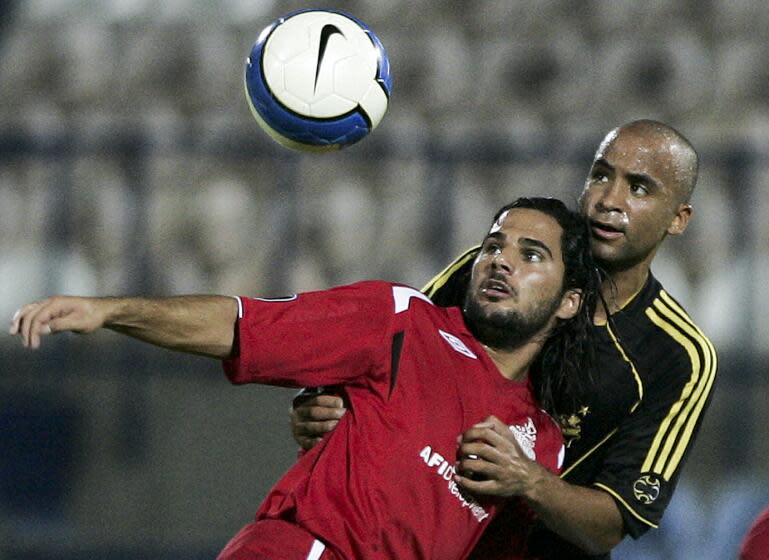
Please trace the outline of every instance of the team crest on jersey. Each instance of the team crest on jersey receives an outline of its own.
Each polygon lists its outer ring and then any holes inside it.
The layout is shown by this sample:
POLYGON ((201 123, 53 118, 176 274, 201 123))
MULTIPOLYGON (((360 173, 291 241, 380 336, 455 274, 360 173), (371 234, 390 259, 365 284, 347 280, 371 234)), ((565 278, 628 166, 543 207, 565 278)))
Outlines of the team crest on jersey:
POLYGON ((467 347, 463 341, 456 336, 439 329, 438 331, 440 335, 444 338, 454 350, 470 358, 474 359, 478 359, 476 355, 467 347))
POLYGON ((633 492, 636 499, 643 504, 650 504, 656 500, 660 493, 660 481, 656 476, 647 474, 640 477, 633 483, 633 492))
POLYGON ((581 436, 582 425, 582 421, 590 412, 590 406, 582 405, 577 412, 566 415, 566 414, 559 415, 557 419, 567 446, 568 447, 575 441, 579 440, 581 436))
POLYGON ((527 423, 520 425, 510 425, 509 428, 525 455, 532 460, 536 460, 535 448, 537 433, 536 427, 532 419, 528 416, 527 423))

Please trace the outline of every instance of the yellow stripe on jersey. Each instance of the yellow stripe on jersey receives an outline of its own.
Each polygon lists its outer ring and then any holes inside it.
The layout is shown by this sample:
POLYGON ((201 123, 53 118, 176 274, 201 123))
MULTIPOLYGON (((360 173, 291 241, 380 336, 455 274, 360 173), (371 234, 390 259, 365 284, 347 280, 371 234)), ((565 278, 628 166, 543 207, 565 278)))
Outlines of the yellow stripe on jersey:
POLYGON ((657 529, 658 525, 646 519, 638 514, 619 494, 607 486, 601 483, 595 482, 593 485, 607 492, 623 505, 634 517, 653 528, 657 529))
POLYGON ((713 384, 716 368, 715 352, 710 342, 678 305, 676 313, 669 303, 676 304, 668 295, 663 302, 662 296, 654 301, 652 306, 645 311, 647 316, 686 350, 692 365, 692 372, 689 380, 684 387, 678 400, 673 405, 660 426, 642 466, 641 472, 653 472, 668 480, 673 476, 684 454, 713 384))
POLYGON ((643 384, 639 374, 638 373, 632 360, 628 357, 623 348, 617 339, 615 334, 612 330, 609 323, 607 321, 607 330, 614 344, 614 345, 621 355, 624 361, 628 363, 630 367, 638 389, 638 399, 630 409, 630 414, 636 409, 643 397, 644 392, 643 388, 643 384))
POLYGON ((601 440, 589 450, 584 454, 576 461, 561 473, 560 476, 563 479, 573 470, 596 450, 600 447, 618 431, 618 428, 615 428, 609 433, 601 440))
POLYGON ((685 452, 699 418, 707 402, 715 380, 717 369, 717 355, 711 342, 695 324, 682 308, 665 292, 661 290, 660 297, 668 306, 672 310, 677 312, 677 316, 686 321, 696 333, 696 338, 699 344, 703 345, 702 350, 705 356, 708 379, 701 383, 702 391, 689 417, 683 434, 674 453, 670 464, 664 474, 665 478, 672 477, 685 452))
MULTIPOLYGON (((714 381, 716 368, 714 351, 711 344, 697 328, 688 323, 684 323, 685 331, 696 340, 700 350, 703 354, 704 362, 702 369, 702 377, 685 408, 683 413, 675 423, 674 432, 670 435, 678 437, 678 443, 673 447, 674 441, 671 436, 663 449, 663 454, 658 461, 658 465, 662 465, 664 456, 670 455, 671 450, 674 449, 669 463, 662 474, 664 478, 668 479, 672 477, 687 447, 701 412, 706 402, 714 381)), ((674 313, 671 309, 660 302, 659 309, 674 321, 683 319, 674 313)))
POLYGON ((430 298, 463 266, 470 260, 475 258, 480 247, 476 246, 466 251, 434 277, 420 290, 430 298))

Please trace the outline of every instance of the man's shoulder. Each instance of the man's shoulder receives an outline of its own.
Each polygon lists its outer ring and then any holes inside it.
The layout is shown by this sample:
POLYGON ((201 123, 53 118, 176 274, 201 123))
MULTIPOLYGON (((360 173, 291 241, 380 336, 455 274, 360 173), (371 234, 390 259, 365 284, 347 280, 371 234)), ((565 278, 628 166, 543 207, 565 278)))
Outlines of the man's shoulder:
POLYGON ((652 277, 627 313, 618 316, 615 325, 620 343, 642 368, 658 371, 665 369, 667 376, 678 374, 686 378, 703 370, 715 370, 716 352, 712 342, 680 303, 668 293, 656 278, 652 277))
POLYGON ((643 311, 643 317, 652 330, 659 338, 661 343, 665 342, 674 351, 688 350, 693 345, 697 347, 707 347, 708 352, 715 352, 711 341, 679 301, 665 290, 661 283, 655 279, 653 289, 643 311))
POLYGON ((438 306, 422 291, 412 286, 400 283, 381 280, 364 280, 342 287, 344 289, 354 290, 361 296, 378 300, 380 304, 390 308, 391 312, 395 315, 413 318, 418 317, 427 317, 437 320, 452 322, 458 322, 461 315, 456 308, 446 308, 438 306))
POLYGON ((430 299, 417 288, 401 283, 384 280, 362 280, 339 286, 331 290, 342 290, 361 294, 362 296, 379 297, 387 301, 399 302, 398 308, 410 305, 410 300, 414 298, 421 300, 431 305, 433 305, 430 299))

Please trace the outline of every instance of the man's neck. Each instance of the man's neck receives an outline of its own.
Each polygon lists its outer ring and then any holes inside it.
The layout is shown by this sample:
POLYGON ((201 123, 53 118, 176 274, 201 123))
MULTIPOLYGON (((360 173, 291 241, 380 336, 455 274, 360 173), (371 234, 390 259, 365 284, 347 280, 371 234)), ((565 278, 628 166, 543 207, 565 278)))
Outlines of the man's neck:
POLYGON ((522 381, 526 379, 531 364, 542 348, 542 343, 535 340, 533 340, 514 350, 502 350, 490 347, 484 344, 483 346, 487 353, 498 369, 501 375, 508 380, 517 381, 522 381))
MULTIPOLYGON (((628 269, 609 271, 608 276, 601 286, 602 295, 608 307, 608 314, 613 314, 620 310, 635 296, 639 293, 647 281, 650 271, 649 263, 643 262, 628 269)), ((594 322, 599 323, 606 321, 607 317, 606 309, 600 304, 595 311, 594 322)))

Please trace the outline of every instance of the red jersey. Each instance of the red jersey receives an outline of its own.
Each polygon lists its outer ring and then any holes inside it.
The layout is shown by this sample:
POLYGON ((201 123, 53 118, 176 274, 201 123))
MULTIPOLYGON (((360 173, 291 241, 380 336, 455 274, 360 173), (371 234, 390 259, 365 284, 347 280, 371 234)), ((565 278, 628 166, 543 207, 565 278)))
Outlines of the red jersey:
POLYGON ((756 518, 742 542, 739 555, 739 560, 766 560, 769 556, 769 506, 756 518))
POLYGON ((383 282, 365 282, 276 301, 242 298, 235 355, 223 364, 232 383, 261 383, 295 387, 340 385, 349 409, 333 432, 295 464, 273 488, 257 512, 257 519, 283 519, 303 528, 344 559, 459 559, 467 557, 488 523, 500 510, 505 501, 466 496, 453 481, 458 435, 492 414, 508 424, 527 455, 557 473, 564 449, 559 428, 535 402, 528 383, 506 380, 466 327, 460 308, 438 308, 416 289, 383 282))

